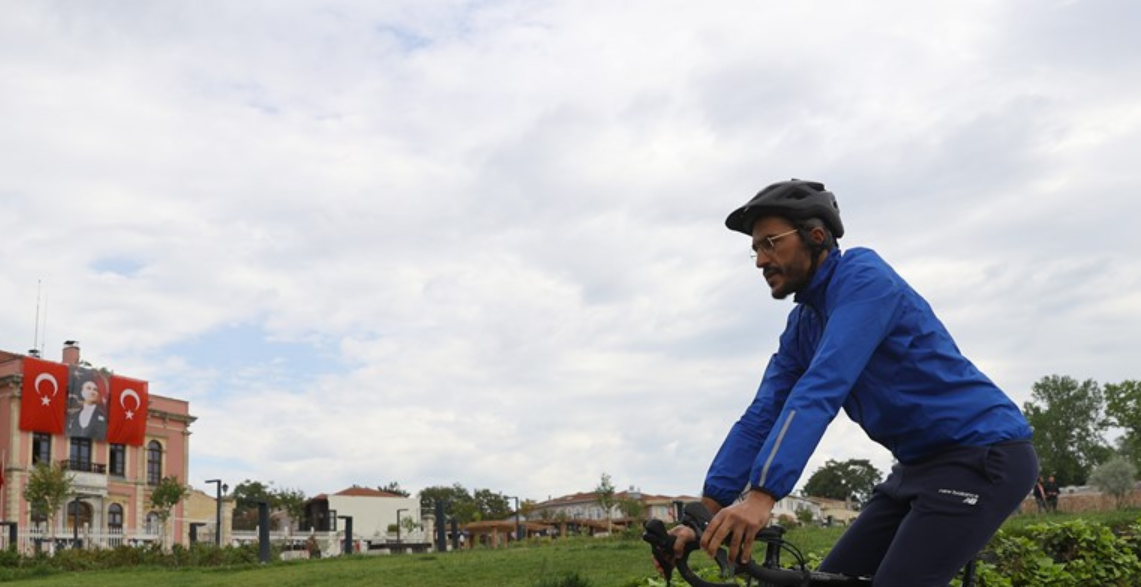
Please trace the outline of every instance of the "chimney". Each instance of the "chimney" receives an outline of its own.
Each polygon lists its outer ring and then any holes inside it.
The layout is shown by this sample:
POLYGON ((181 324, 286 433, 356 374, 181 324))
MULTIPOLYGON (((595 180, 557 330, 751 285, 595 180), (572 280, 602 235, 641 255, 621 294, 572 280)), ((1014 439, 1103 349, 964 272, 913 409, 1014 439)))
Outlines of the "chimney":
POLYGON ((64 345, 62 357, 62 363, 70 365, 78 365, 80 358, 80 348, 78 345, 77 341, 68 340, 64 342, 64 345))

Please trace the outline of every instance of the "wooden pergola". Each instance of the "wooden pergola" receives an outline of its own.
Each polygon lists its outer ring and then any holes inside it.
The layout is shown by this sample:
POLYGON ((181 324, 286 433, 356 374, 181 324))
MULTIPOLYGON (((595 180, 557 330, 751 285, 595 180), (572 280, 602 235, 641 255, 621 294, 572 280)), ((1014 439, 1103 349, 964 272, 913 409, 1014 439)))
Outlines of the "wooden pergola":
MULTIPOLYGON (((470 535, 470 539, 467 544, 471 547, 478 543, 481 536, 488 536, 488 545, 496 549, 502 544, 506 544, 509 538, 516 530, 516 524, 513 518, 508 520, 480 521, 467 524, 462 527, 463 531, 470 535)), ((523 539, 539 534, 551 533, 554 529, 552 525, 531 521, 520 520, 519 525, 523 530, 523 539)))

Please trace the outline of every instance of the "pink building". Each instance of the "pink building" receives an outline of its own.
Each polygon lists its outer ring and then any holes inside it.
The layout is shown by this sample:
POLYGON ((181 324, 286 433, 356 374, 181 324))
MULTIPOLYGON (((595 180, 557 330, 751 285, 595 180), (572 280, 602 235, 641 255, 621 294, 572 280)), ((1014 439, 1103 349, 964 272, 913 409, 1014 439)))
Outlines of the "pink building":
MULTIPOLYGON (((110 392, 106 385, 92 394, 97 398, 102 391, 102 417, 82 413, 84 403, 64 394, 58 401, 67 401, 67 428, 56 434, 26 430, 20 412, 25 405, 30 412, 40 407, 25 402, 43 400, 43 405, 49 404, 36 378, 36 396, 26 397, 29 383, 24 380, 45 362, 33 356, 0 351, 0 459, 3 469, 0 504, 3 521, 16 522, 22 535, 49 522, 43 513, 34 512, 22 495, 29 473, 38 462, 58 462, 73 473, 74 496, 51 523, 57 536, 72 536, 76 522, 87 543, 110 545, 159 539, 162 528, 157 515, 149 509, 150 492, 163 476, 175 476, 185 485, 188 476, 190 424, 195 420, 186 401, 146 393, 147 382, 114 377, 132 382, 141 391, 110 392), (145 425, 137 424, 135 437, 142 444, 107 442, 120 434, 105 432, 108 418, 112 429, 116 427, 114 408, 108 408, 108 397, 118 398, 120 404, 146 415, 145 425), (85 426, 100 421, 104 427, 101 434, 83 434, 77 426, 82 417, 85 426)), ((63 349, 62 364, 49 363, 49 367, 107 374, 107 370, 95 370, 80 359, 80 348, 70 341, 63 349)), ((183 520, 183 504, 177 505, 171 514, 166 544, 181 540, 187 534, 183 520)), ((133 418, 135 411, 125 411, 127 420, 133 418)))

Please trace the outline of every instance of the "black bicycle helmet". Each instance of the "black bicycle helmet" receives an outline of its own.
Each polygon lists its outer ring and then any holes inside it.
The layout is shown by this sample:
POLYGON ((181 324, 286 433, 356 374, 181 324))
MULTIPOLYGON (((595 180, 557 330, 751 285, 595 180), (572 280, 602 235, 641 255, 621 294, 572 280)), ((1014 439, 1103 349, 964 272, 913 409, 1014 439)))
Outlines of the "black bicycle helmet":
POLYGON ((767 215, 779 215, 794 221, 802 221, 813 217, 821 219, 828 227, 835 239, 841 237, 844 231, 839 212, 839 206, 833 193, 826 190, 822 183, 795 179, 778 182, 764 188, 745 205, 735 210, 727 217, 725 224, 730 229, 751 236, 753 225, 760 216, 767 215))

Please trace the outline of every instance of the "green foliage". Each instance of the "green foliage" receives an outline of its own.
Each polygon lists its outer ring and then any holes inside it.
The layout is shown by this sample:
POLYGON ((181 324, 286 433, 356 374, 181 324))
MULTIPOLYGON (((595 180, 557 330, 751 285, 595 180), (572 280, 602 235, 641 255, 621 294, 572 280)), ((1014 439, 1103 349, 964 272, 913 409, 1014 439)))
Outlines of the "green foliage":
POLYGON ((1108 427, 1108 421, 1104 416, 1105 402, 1101 386, 1092 379, 1079 383, 1071 377, 1054 375, 1045 377, 1033 385, 1032 400, 1024 404, 1024 412, 1034 431, 1033 443, 1038 453, 1042 474, 1053 474, 1060 486, 1085 484, 1094 465, 1107 459, 1111 452, 1103 437, 1108 427))
POLYGON ((1134 465, 1141 468, 1141 381, 1135 380, 1129 380, 1116 384, 1106 384, 1104 390, 1106 416, 1110 425, 1122 429, 1123 433, 1118 442, 1120 452, 1129 458, 1134 465))
POLYGON ((376 488, 380 491, 391 493, 405 497, 409 497, 410 493, 402 488, 398 482, 392 481, 385 485, 379 486, 376 488))
POLYGON ((616 503, 615 496, 615 488, 612 482, 609 474, 604 472, 601 476, 599 484, 595 489, 595 501, 599 506, 607 517, 609 523, 611 510, 616 503))
POLYGON ((305 513, 305 503, 308 498, 302 490, 290 488, 275 488, 273 482, 265 483, 259 481, 246 479, 233 488, 231 495, 235 501, 233 520, 233 529, 248 530, 256 528, 258 523, 258 503, 263 502, 268 504, 270 510, 284 510, 295 523, 301 520, 305 513))
POLYGON ((1081 587, 1090 585, 1124 587, 1141 584, 1141 563, 1137 555, 1138 544, 1135 538, 1141 527, 1135 522, 1121 538, 1107 526, 1080 519, 1074 519, 1065 522, 1033 524, 1017 531, 1002 530, 991 542, 987 554, 989 568, 984 573, 992 582, 982 582, 984 586, 1034 587, 1044 585, 1055 587, 1081 587))
POLYGON ((231 495, 235 501, 232 526, 234 529, 245 530, 251 530, 257 527, 258 506, 259 502, 273 503, 273 494, 271 485, 259 481, 246 479, 233 488, 231 495))
MULTIPOLYGON (((122 546, 111 549, 59 549, 52 557, 41 553, 29 556, 20 555, 13 550, 0 550, 0 581, 65 573, 148 568, 217 568, 252 567, 259 564, 259 554, 257 545, 218 548, 212 545, 196 544, 189 548, 175 544, 169 553, 163 551, 159 543, 137 546, 122 546)), ((93 582, 85 579, 79 583, 89 585, 93 582)))
POLYGON ((150 505, 156 512, 162 522, 163 528, 162 538, 165 542, 167 535, 167 525, 172 509, 189 494, 189 488, 181 484, 175 475, 162 478, 152 491, 149 500, 150 505))
POLYGON ((454 517, 459 524, 464 524, 476 521, 476 513, 478 509, 470 492, 459 483, 449 486, 435 486, 424 488, 420 493, 421 510, 427 512, 434 512, 436 502, 445 502, 445 510, 449 517, 454 517))
POLYGON ((470 492, 458 483, 451 486, 434 486, 423 489, 420 493, 422 511, 433 513, 436 501, 444 501, 448 517, 454 517, 460 525, 481 520, 504 519, 513 513, 509 501, 503 494, 493 492, 488 489, 480 489, 470 492))
POLYGON ((882 479, 882 474, 867 459, 850 459, 842 462, 830 459, 810 477, 803 490, 804 495, 840 500, 853 499, 862 504, 871 494, 872 490, 882 479))
POLYGON ((619 509, 625 517, 636 519, 641 518, 645 510, 645 506, 640 500, 631 498, 626 498, 618 500, 617 505, 619 509))
POLYGON ((57 463, 37 463, 29 475, 27 483, 23 491, 23 497, 32 505, 33 509, 45 512, 49 520, 48 527, 53 529, 55 525, 52 521, 72 493, 74 475, 57 463))
POLYGON ((513 510, 510 501, 503 494, 494 492, 489 489, 478 489, 473 492, 473 498, 477 511, 480 515, 480 519, 491 520, 504 519, 513 514, 513 510))
POLYGON ((1114 456, 1094 469, 1090 476, 1089 482, 1105 494, 1112 495, 1115 499, 1118 508, 1120 507, 1126 495, 1133 491, 1138 468, 1127 458, 1123 456, 1114 456))
POLYGON ((168 476, 162 478, 152 491, 149 500, 150 505, 164 522, 169 518, 172 509, 189 494, 189 488, 181 484, 176 476, 168 476))
POLYGON ((286 512, 294 524, 298 524, 305 515, 305 505, 308 498, 302 490, 284 487, 273 491, 271 502, 275 508, 286 512))

